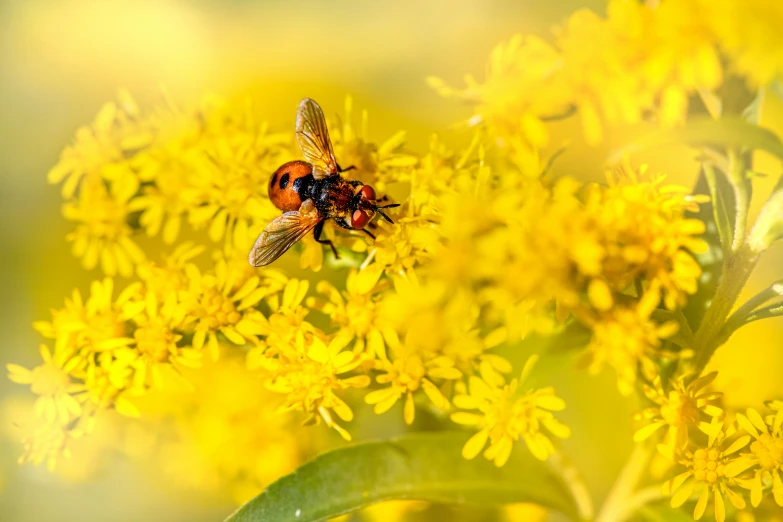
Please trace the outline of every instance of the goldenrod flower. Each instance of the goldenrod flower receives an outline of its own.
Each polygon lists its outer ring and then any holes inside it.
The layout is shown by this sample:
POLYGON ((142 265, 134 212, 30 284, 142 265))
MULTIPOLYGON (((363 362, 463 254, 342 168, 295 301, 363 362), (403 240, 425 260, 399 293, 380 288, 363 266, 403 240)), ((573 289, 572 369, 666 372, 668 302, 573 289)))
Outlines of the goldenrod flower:
POLYGON ((761 502, 763 490, 770 485, 775 501, 779 506, 783 506, 783 482, 781 478, 783 467, 783 410, 777 410, 775 415, 766 420, 754 409, 748 408, 745 415, 738 413, 736 417, 738 425, 755 439, 750 445, 750 452, 742 454, 732 466, 730 470, 733 474, 738 474, 750 468, 754 475, 750 483, 751 503, 755 508, 761 502))
POLYGON ((493 461, 498 468, 506 463, 511 453, 513 444, 521 437, 533 455, 540 460, 545 460, 555 452, 552 442, 542 430, 543 427, 552 435, 559 438, 567 438, 570 434, 569 428, 555 419, 550 411, 561 411, 565 406, 564 401, 555 395, 552 387, 525 391, 517 390, 525 381, 537 360, 537 356, 531 356, 526 363, 519 379, 513 378, 509 384, 505 384, 502 378, 493 377, 489 381, 476 376, 469 377, 469 394, 457 395, 454 399, 455 406, 462 409, 478 410, 482 413, 455 412, 451 414, 451 420, 457 423, 477 427, 480 431, 469 439, 463 449, 463 456, 467 459, 475 458, 489 441, 490 446, 484 453, 485 458, 493 461))
POLYGON ((162 387, 161 366, 171 364, 194 368, 201 366, 202 353, 198 349, 180 345, 186 312, 182 306, 172 302, 160 304, 154 292, 148 292, 144 301, 144 311, 134 317, 135 329, 133 334, 135 342, 132 347, 120 348, 114 352, 114 360, 108 369, 110 373, 109 378, 111 382, 123 385, 117 388, 130 388, 136 393, 142 393, 149 386, 162 387))
POLYGON ((215 242, 224 240, 226 254, 236 250, 244 252, 265 226, 281 213, 269 200, 267 190, 270 175, 281 164, 297 156, 293 149, 290 133, 273 133, 268 130, 268 125, 257 121, 250 107, 231 120, 216 125, 211 131, 215 133, 192 161, 193 174, 204 197, 203 205, 193 207, 189 211, 189 220, 196 227, 207 226, 209 238, 215 242))
POLYGON ((305 334, 301 331, 297 333, 293 349, 277 354, 277 357, 267 359, 264 369, 268 372, 267 388, 286 395, 285 404, 286 409, 301 411, 309 415, 305 423, 317 422, 321 419, 348 441, 351 435, 333 419, 332 410, 341 419, 347 422, 353 420, 353 411, 335 392, 348 388, 363 388, 369 385, 371 379, 365 375, 346 377, 341 376, 352 371, 361 363, 361 359, 351 351, 342 351, 351 338, 346 336, 334 338, 328 345, 317 335, 305 334))
POLYGON ((355 167, 355 178, 374 187, 381 192, 385 192, 388 183, 398 181, 401 175, 419 162, 417 157, 403 152, 406 135, 405 131, 399 131, 379 145, 369 141, 368 122, 368 114, 366 110, 362 111, 361 124, 358 130, 352 126, 353 99, 347 95, 344 106, 344 118, 341 125, 330 126, 334 145, 335 155, 342 167, 346 168, 351 166, 355 167))
POLYGON ((694 451, 689 449, 682 453, 680 464, 686 467, 687 471, 666 482, 661 489, 665 495, 672 495, 671 507, 680 507, 697 492, 699 497, 694 510, 694 519, 698 520, 703 516, 712 496, 714 507, 715 517, 718 522, 723 522, 726 516, 724 494, 736 509, 745 509, 745 500, 734 489, 742 485, 734 473, 730 473, 730 468, 738 457, 732 455, 747 445, 751 439, 747 435, 734 438, 736 431, 733 425, 726 426, 723 421, 715 417, 710 424, 703 423, 701 427, 709 436, 707 443, 694 451), (735 439, 726 447, 730 439, 735 439))
POLYGON ((361 271, 352 270, 347 277, 345 292, 340 292, 330 282, 320 281, 315 289, 329 300, 321 304, 315 301, 308 303, 311 307, 316 306, 331 319, 333 325, 338 327, 341 334, 350 335, 355 339, 353 351, 357 353, 365 352, 373 358, 385 358, 384 331, 389 336, 389 320, 380 315, 378 303, 381 296, 378 291, 378 281, 382 274, 382 265, 374 264, 361 271))
POLYGON ((255 374, 245 371, 238 357, 226 356, 215 362, 206 359, 199 370, 184 370, 184 377, 192 386, 188 388, 174 387, 154 390, 137 400, 144 422, 126 435, 132 458, 151 464, 156 471, 162 473, 171 486, 212 495, 218 494, 238 503, 249 500, 277 478, 292 471, 301 461, 304 455, 319 447, 319 437, 311 431, 304 433, 289 415, 276 411, 281 397, 262 388, 255 374))
POLYGON ((35 466, 45 462, 49 470, 53 471, 59 459, 64 458, 70 458, 71 454, 69 447, 71 441, 84 435, 83 431, 79 428, 66 427, 57 422, 39 422, 32 426, 28 427, 28 432, 23 436, 22 441, 25 450, 19 459, 19 463, 32 462, 35 466))
POLYGON ((141 191, 128 205, 132 211, 141 211, 139 222, 149 236, 155 236, 162 232, 162 238, 165 243, 173 243, 178 236, 184 216, 187 212, 200 206, 206 199, 204 188, 195 174, 195 163, 203 159, 203 148, 210 135, 207 123, 215 121, 214 108, 206 101, 198 107, 179 108, 170 103, 148 115, 147 120, 154 133, 149 145, 133 156, 130 163, 144 185, 141 191))
POLYGON ((380 374, 375 378, 379 384, 388 384, 389 386, 368 393, 365 397, 365 402, 374 406, 374 413, 379 414, 386 412, 400 399, 405 396, 405 403, 403 413, 406 424, 412 424, 415 417, 415 409, 413 394, 421 388, 435 407, 445 410, 450 408, 449 401, 432 381, 434 378, 452 380, 460 378, 462 375, 448 358, 442 357, 427 360, 409 347, 399 347, 394 353, 392 360, 384 359, 376 361, 375 368, 380 374))
POLYGON ((146 123, 140 117, 138 107, 129 93, 123 90, 118 93, 118 103, 112 102, 106 103, 101 109, 91 125, 79 128, 76 133, 75 143, 64 150, 58 162, 48 173, 49 183, 59 183, 64 180, 62 192, 64 198, 69 199, 75 194, 81 181, 85 176, 100 179, 116 178, 117 173, 127 172, 127 164, 126 155, 144 147, 149 144, 153 136, 146 123))
POLYGON ((187 268, 194 258, 204 252, 205 247, 191 242, 183 242, 169 255, 164 255, 162 262, 147 261, 138 266, 137 272, 138 276, 144 283, 145 291, 154 293, 160 301, 169 302, 173 300, 179 301, 182 292, 188 289, 188 282, 187 271, 192 269, 187 268))
MULTIPOLYGON (((534 149, 544 147, 549 141, 549 132, 540 117, 564 112, 570 103, 567 94, 557 82, 557 73, 562 65, 560 54, 549 44, 537 37, 516 35, 507 42, 497 45, 491 52, 485 81, 481 84, 470 75, 466 76, 467 88, 461 91, 450 88, 440 79, 432 77, 427 80, 441 95, 465 100, 475 105, 475 115, 469 120, 470 124, 484 123, 503 145, 530 154, 534 149)), ((536 172, 532 171, 524 173, 535 177, 536 172)))
POLYGON ((628 396, 632 391, 637 378, 637 366, 641 368, 647 378, 652 380, 656 375, 656 366, 653 359, 660 354, 661 341, 677 332, 678 324, 672 321, 661 324, 652 319, 651 315, 660 300, 660 294, 655 288, 647 290, 640 300, 633 305, 619 305, 593 317, 586 317, 582 319, 592 329, 593 335, 583 357, 584 363, 591 373, 598 373, 607 364, 617 371, 617 381, 619 392, 628 396))
POLYGON ((65 299, 65 308, 52 311, 52 322, 38 321, 33 326, 46 338, 55 339, 55 354, 64 353, 70 350, 77 351, 86 355, 97 352, 103 352, 131 344, 133 339, 128 336, 128 321, 144 308, 138 299, 141 287, 137 282, 128 286, 114 299, 114 281, 110 278, 106 278, 101 281, 93 281, 90 286, 90 295, 85 303, 78 289, 74 290, 71 299, 65 299))
POLYGON ((70 375, 83 361, 79 356, 75 357, 65 352, 53 354, 47 346, 41 344, 40 351, 44 363, 30 370, 15 364, 8 364, 9 380, 21 384, 29 384, 32 392, 39 396, 35 404, 35 410, 38 417, 46 423, 67 426, 71 420, 80 416, 81 412, 81 406, 73 395, 84 389, 72 379, 70 375))
POLYGON ((731 68, 747 77, 756 86, 763 86, 783 76, 783 37, 775 24, 768 23, 769 20, 783 20, 783 6, 778 2, 763 0, 750 0, 739 4, 732 2, 723 2, 712 5, 708 18, 721 46, 731 58, 731 68))
POLYGON ((144 261, 145 255, 132 239, 133 231, 127 221, 130 210, 128 203, 138 189, 138 180, 125 166, 126 172, 116 172, 116 178, 109 182, 109 188, 106 187, 106 181, 97 177, 87 177, 82 183, 76 200, 64 204, 63 211, 66 218, 77 223, 76 229, 67 235, 67 239, 73 243, 73 252, 75 256, 81 258, 84 268, 90 270, 100 263, 103 272, 109 275, 119 274, 125 277, 133 276, 134 266, 144 261))
POLYGON ((265 296, 268 290, 260 285, 261 281, 258 276, 251 276, 249 270, 219 258, 213 273, 202 274, 195 265, 187 265, 186 270, 189 281, 189 287, 183 294, 182 305, 187 311, 188 317, 196 322, 194 327, 195 331, 192 342, 194 350, 200 350, 206 345, 211 358, 218 359, 219 349, 217 334, 221 332, 232 344, 243 345, 254 338, 265 323, 260 313, 252 308, 256 304, 265 296))
POLYGON ((638 414, 637 418, 644 420, 645 425, 634 434, 634 441, 644 441, 664 426, 669 426, 665 443, 658 447, 672 460, 676 451, 683 450, 688 444, 690 431, 699 426, 703 416, 716 417, 722 415, 723 411, 714 404, 723 394, 706 390, 717 375, 716 371, 694 379, 691 374, 670 381, 670 391, 664 390, 660 376, 656 376, 651 385, 643 385, 644 393, 649 400, 655 403, 655 407, 647 408, 638 414))

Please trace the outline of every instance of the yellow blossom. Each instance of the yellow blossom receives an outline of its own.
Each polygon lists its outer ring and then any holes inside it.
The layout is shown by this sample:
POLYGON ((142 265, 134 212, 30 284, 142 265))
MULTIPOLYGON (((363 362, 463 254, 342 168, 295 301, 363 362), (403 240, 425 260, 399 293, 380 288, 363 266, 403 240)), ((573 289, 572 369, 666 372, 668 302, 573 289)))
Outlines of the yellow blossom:
POLYGON ((724 412, 714 404, 723 394, 706 389, 718 375, 716 371, 694 379, 692 375, 680 377, 670 382, 668 393, 663 387, 660 376, 656 376, 651 385, 643 385, 644 395, 656 405, 642 411, 636 417, 644 420, 645 425, 634 434, 634 441, 644 441, 663 427, 668 427, 666 442, 658 447, 672 460, 676 451, 684 449, 689 441, 689 432, 697 428, 704 414, 715 418, 724 412))
POLYGON ((190 284, 182 299, 182 306, 187 310, 188 318, 195 321, 195 331, 192 342, 194 350, 201 350, 206 344, 210 356, 215 360, 219 354, 217 334, 220 333, 235 345, 243 345, 254 338, 264 325, 264 320, 260 313, 252 307, 262 299, 268 291, 261 283, 259 276, 253 276, 245 267, 241 268, 220 258, 214 268, 214 273, 201 273, 195 265, 188 265, 185 270, 190 284))
POLYGON ((763 490, 770 485, 774 500, 779 506, 783 506, 783 482, 781 478, 783 467, 783 410, 778 409, 775 415, 766 420, 754 409, 748 408, 745 415, 738 413, 736 417, 738 425, 755 439, 749 446, 750 452, 742 454, 730 471, 736 474, 750 468, 753 473, 753 477, 750 482, 751 503, 755 508, 761 502, 763 490))
POLYGON ((118 169, 120 173, 128 171, 123 169, 126 163, 126 155, 147 146, 152 138, 152 132, 140 116, 138 107, 129 93, 123 90, 118 93, 118 102, 109 102, 102 107, 92 124, 77 130, 74 144, 64 150, 58 162, 49 172, 48 179, 50 183, 58 183, 64 180, 62 192, 64 198, 69 199, 75 194, 83 177, 96 179, 117 177, 114 171, 118 169))
POLYGON ((458 395, 454 398, 454 405, 461 409, 477 410, 481 413, 457 412, 451 414, 451 420, 459 424, 478 427, 480 431, 470 438, 463 448, 463 456, 467 459, 475 458, 489 441, 490 446, 484 453, 485 458, 493 461, 498 468, 506 463, 511 453, 513 444, 521 437, 533 455, 540 460, 545 460, 555 452, 552 442, 542 430, 543 427, 552 435, 559 438, 567 438, 570 434, 570 429, 554 418, 551 411, 561 411, 565 406, 564 401, 556 396, 553 387, 521 391, 518 386, 523 385, 532 368, 537 360, 537 356, 531 356, 526 363, 519 379, 515 378, 507 385, 502 379, 493 378, 489 381, 476 376, 470 377, 468 394, 458 395))
MULTIPOLYGON (((343 334, 350 334, 355 340, 353 351, 359 353, 366 351, 372 357, 385 358, 384 332, 390 336, 388 320, 380 314, 378 303, 380 297, 378 281, 382 273, 382 265, 374 264, 363 271, 352 270, 346 278, 346 291, 340 293, 333 285, 326 281, 318 282, 317 291, 325 296, 328 300, 317 307, 329 316, 333 324, 338 327, 343 334)), ((314 300, 309 306, 317 305, 314 300)))
POLYGON ((660 294, 654 289, 648 289, 637 304, 612 307, 610 311, 582 320, 593 330, 593 336, 585 351, 583 361, 591 373, 597 373, 607 364, 617 371, 618 390, 624 395, 630 394, 637 379, 637 367, 639 366, 647 379, 653 379, 657 372, 654 357, 663 354, 660 349, 662 340, 678 332, 678 323, 671 321, 661 324, 650 317, 660 299, 660 294))
POLYGON ((143 305, 138 300, 140 285, 136 283, 129 285, 114 298, 114 282, 110 277, 99 281, 93 281, 90 286, 90 295, 85 302, 77 288, 70 299, 65 299, 65 308, 52 311, 52 322, 42 321, 34 323, 34 327, 46 338, 55 339, 55 353, 64 353, 70 350, 81 352, 86 356, 92 353, 106 351, 129 344, 133 341, 128 335, 128 321, 142 309, 143 305))
POLYGON ((745 509, 745 500, 735 490, 741 483, 730 470, 737 458, 734 454, 749 443, 750 436, 735 437, 736 431, 733 425, 726 426, 722 420, 715 417, 711 423, 703 423, 701 429, 710 436, 706 445, 701 445, 694 452, 689 449, 682 453, 679 461, 687 470, 665 483, 662 488, 662 492, 667 495, 672 495, 671 507, 679 507, 695 494, 699 494, 693 515, 695 520, 699 520, 705 512, 711 498, 713 499, 715 518, 718 522, 724 522, 726 514, 724 494, 736 509, 745 509))
POLYGON ((84 268, 89 270, 100 264, 103 272, 109 275, 119 274, 128 278, 134 273, 134 266, 144 261, 145 255, 132 239, 133 231, 127 221, 130 210, 128 202, 138 189, 138 180, 130 171, 120 172, 115 173, 116 178, 109 182, 109 188, 106 187, 106 181, 97 177, 87 177, 82 183, 76 200, 64 204, 63 212, 66 218, 77 223, 76 229, 67 235, 67 239, 73 243, 73 252, 75 256, 81 258, 84 268))
POLYGON ((20 384, 29 384, 33 393, 39 396, 35 404, 35 410, 38 418, 47 423, 67 426, 72 419, 78 417, 81 413, 81 407, 78 401, 74 398, 73 394, 84 389, 72 380, 69 374, 83 362, 79 357, 69 356, 67 352, 53 354, 47 346, 41 344, 40 351, 44 363, 30 370, 15 364, 8 364, 9 379, 20 384))
POLYGON ((361 361, 357 355, 350 351, 342 351, 350 338, 346 337, 335 337, 328 345, 317 335, 310 334, 306 335, 301 331, 297 333, 293 349, 285 351, 267 359, 264 368, 268 374, 267 386, 271 391, 286 394, 285 409, 302 411, 308 415, 306 423, 318 422, 320 418, 347 440, 351 439, 350 434, 337 423, 332 416, 332 411, 342 420, 347 422, 353 420, 353 411, 335 392, 348 388, 363 388, 369 385, 370 379, 367 375, 342 376, 358 367, 361 361))
POLYGON ((382 193, 387 191, 387 183, 397 181, 408 170, 417 163, 418 159, 413 155, 407 154, 402 151, 405 143, 406 134, 403 130, 396 133, 379 145, 369 141, 368 114, 366 110, 362 111, 360 129, 355 129, 352 123, 353 99, 347 95, 344 106, 344 118, 341 125, 330 126, 336 157, 342 168, 354 167, 355 170, 350 171, 350 176, 372 186, 382 193))

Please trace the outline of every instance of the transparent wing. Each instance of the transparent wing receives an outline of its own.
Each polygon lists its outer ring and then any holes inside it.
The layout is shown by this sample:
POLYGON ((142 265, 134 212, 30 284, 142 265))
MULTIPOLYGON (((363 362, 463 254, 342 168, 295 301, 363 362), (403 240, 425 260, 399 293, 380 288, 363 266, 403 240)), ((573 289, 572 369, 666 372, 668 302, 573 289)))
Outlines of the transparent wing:
POLYGON ((297 140, 305 160, 313 166, 313 176, 318 179, 338 172, 337 163, 334 156, 323 111, 313 99, 305 98, 299 104, 296 121, 296 132, 297 140))
POLYGON ((285 213, 269 223, 265 229, 258 238, 249 255, 249 261, 251 265, 257 267, 269 265, 283 254, 293 245, 308 233, 321 219, 317 212, 303 213, 299 211, 291 211, 285 213))

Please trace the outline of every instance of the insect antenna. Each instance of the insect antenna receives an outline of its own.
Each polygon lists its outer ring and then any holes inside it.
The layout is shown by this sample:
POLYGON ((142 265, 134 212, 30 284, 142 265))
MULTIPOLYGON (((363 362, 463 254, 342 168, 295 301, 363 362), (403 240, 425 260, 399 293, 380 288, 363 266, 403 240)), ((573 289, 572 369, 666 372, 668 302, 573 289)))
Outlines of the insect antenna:
POLYGON ((374 211, 375 211, 381 215, 385 220, 392 224, 394 224, 394 222, 381 210, 384 209, 398 207, 401 205, 399 204, 388 204, 390 205, 378 206, 380 207, 375 207, 374 211))

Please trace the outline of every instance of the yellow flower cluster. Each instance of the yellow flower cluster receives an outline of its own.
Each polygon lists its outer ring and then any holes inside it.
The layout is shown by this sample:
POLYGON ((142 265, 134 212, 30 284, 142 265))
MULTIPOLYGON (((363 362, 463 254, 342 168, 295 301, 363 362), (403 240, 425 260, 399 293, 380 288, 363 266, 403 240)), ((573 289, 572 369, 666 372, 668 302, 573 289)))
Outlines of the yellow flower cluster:
POLYGON ((485 123, 495 135, 527 161, 549 142, 550 136, 544 121, 578 110, 586 142, 595 144, 601 141, 607 127, 656 119, 661 125, 672 125, 685 120, 691 95, 698 94, 712 100, 728 75, 738 74, 746 77, 751 84, 762 87, 783 74, 783 36, 768 21, 783 19, 781 3, 762 0, 741 3, 686 0, 639 2, 624 0, 609 0, 605 18, 587 9, 576 10, 562 26, 555 29, 552 44, 538 37, 518 35, 493 49, 485 82, 479 82, 469 75, 464 91, 448 87, 443 80, 433 77, 429 81, 442 95, 462 99, 476 106, 470 123, 485 123))
POLYGON ((484 457, 503 467, 519 439, 541 461, 557 452, 553 438, 567 438, 571 431, 554 416, 566 405, 552 387, 533 388, 527 384, 537 356, 530 357, 519 372, 513 350, 527 334, 556 335, 573 326, 590 334, 580 359, 592 374, 611 366, 622 395, 639 389, 649 401, 636 441, 656 440, 661 453, 686 470, 665 485, 675 507, 698 495, 694 517, 702 517, 712 499, 717 520, 725 519, 724 497, 739 510, 745 503, 737 488, 748 490, 754 507, 768 491, 783 506, 783 408, 776 402, 767 418, 750 409, 730 423, 710 385, 715 375, 689 375, 689 337, 683 306, 696 289, 702 269, 692 255, 705 251, 704 224, 691 216, 706 199, 629 163, 609 166, 604 184, 586 184, 564 175, 542 175, 558 166, 541 158, 549 139, 548 119, 579 109, 588 142, 600 141, 604 127, 647 119, 672 124, 684 119, 689 94, 715 91, 729 71, 763 84, 779 74, 783 60, 758 43, 780 35, 759 34, 756 42, 725 23, 729 7, 711 8, 702 1, 640 2, 612 0, 605 19, 585 10, 573 14, 552 45, 538 38, 515 38, 492 52, 488 80, 458 93, 433 80, 442 93, 474 101, 477 121, 487 124, 464 151, 453 152, 435 136, 423 156, 406 151, 403 131, 377 144, 370 139, 365 112, 356 130, 349 97, 341 125, 330 125, 337 160, 357 168, 349 174, 398 200, 393 224, 381 221, 369 225, 376 239, 327 227, 325 233, 340 251, 339 262, 310 236, 272 267, 254 269, 245 258, 257 234, 279 213, 266 194, 268 177, 281 163, 300 157, 289 125, 263 123, 252 103, 209 99, 184 110, 173 103, 143 113, 126 92, 104 107, 91 125, 80 130, 48 177, 62 186, 65 218, 74 222, 73 249, 87 270, 100 266, 106 278, 93 282, 85 298, 78 290, 36 328, 49 343, 41 348, 42 364, 31 369, 8 364, 9 377, 36 394, 35 423, 26 433, 23 460, 53 464, 68 453, 72 441, 92 432, 97 418, 111 410, 173 428, 157 445, 173 457, 167 472, 184 484, 213 488, 217 476, 236 499, 245 499, 310 452, 305 442, 292 442, 287 433, 296 417, 304 424, 324 423, 348 440, 355 408, 370 408, 379 415, 395 408, 408 426, 422 413, 441 427, 468 426, 475 431, 463 447, 464 458, 484 457), (244 461, 243 453, 261 455, 255 434, 262 432, 265 447, 280 449, 270 473, 259 473, 260 461, 244 461), (157 238, 167 256, 139 249, 157 238), (746 65, 761 53, 767 58, 763 72, 746 65), (171 393, 173 385, 191 386, 195 393, 171 393), (299 269, 285 263, 298 255, 299 269))
MULTIPOLYGON (((136 279, 115 297, 113 278, 94 282, 86 301, 78 291, 48 321, 35 324, 44 337, 53 340, 54 350, 44 349, 44 364, 31 370, 9 365, 12 380, 29 384, 39 398, 36 410, 46 430, 28 442, 24 459, 51 461, 66 453, 68 439, 88 433, 94 417, 107 409, 138 417, 137 400, 165 387, 165 380, 219 358, 222 350, 240 350, 261 386, 282 396, 279 409, 303 412, 305 424, 322 421, 349 439, 341 423, 353 420, 353 408, 343 399, 348 388, 369 388, 364 399, 380 415, 402 400, 404 421, 414 423, 416 404, 439 416, 455 407, 483 413, 454 413, 451 419, 480 429, 466 447, 466 456, 475 456, 488 438, 492 443, 485 455, 500 466, 507 460, 513 441, 523 438, 535 456, 544 459, 555 450, 544 431, 561 438, 569 433, 549 412, 565 406, 551 389, 517 391, 521 381, 504 377, 514 369, 495 349, 532 331, 552 332, 572 315, 595 333, 585 353, 593 370, 607 364, 617 369, 624 392, 635 382, 636 368, 662 354, 660 339, 675 330, 650 318, 661 297, 670 309, 682 305, 700 272, 688 251, 700 250, 701 223, 684 217, 697 201, 678 188, 663 186, 661 177, 641 177, 626 167, 605 186, 583 186, 567 177, 553 184, 492 171, 478 138, 461 157, 450 152, 434 138, 430 152, 421 159, 403 151, 401 133, 377 147, 346 123, 335 134, 335 147, 357 165, 357 176, 378 187, 400 181, 410 186, 395 224, 377 223, 375 242, 330 233, 344 254, 357 260, 342 282, 321 280, 293 279, 276 269, 255 270, 243 261, 252 237, 277 213, 261 188, 278 163, 295 156, 290 138, 254 121, 250 105, 203 104, 196 112, 167 108, 142 116, 126 93, 118 105, 110 103, 53 170, 52 181, 65 180, 66 217, 74 219, 86 250, 76 249, 89 269, 99 261, 106 274, 136 275, 136 279), (206 227, 206 242, 179 242, 172 252, 155 263, 135 247, 135 234, 160 235, 164 244, 176 241, 184 219, 197 231, 206 227), (313 311, 328 318, 319 328, 309 318, 313 311)), ((301 264, 317 269, 324 263, 321 244, 306 243, 301 264)))
MULTIPOLYGON (((756 409, 748 408, 745 414, 737 413, 734 421, 728 422, 720 416, 714 416, 711 422, 700 422, 699 427, 702 437, 689 439, 682 448, 678 449, 675 458, 676 462, 687 470, 664 483, 663 494, 672 495, 671 506, 678 507, 697 494, 698 500, 694 509, 694 519, 700 520, 712 500, 716 521, 723 522, 726 518, 725 496, 736 510, 745 509, 747 503, 740 492, 749 492, 750 504, 757 508, 768 493, 778 506, 783 506, 783 482, 780 477, 783 466, 783 413, 772 404, 773 413, 764 418, 756 409)), ((696 425, 698 420, 686 418, 699 412, 693 411, 686 413, 682 410, 680 426, 687 424, 696 425)))

